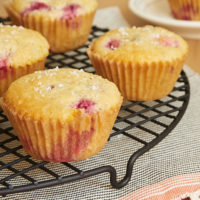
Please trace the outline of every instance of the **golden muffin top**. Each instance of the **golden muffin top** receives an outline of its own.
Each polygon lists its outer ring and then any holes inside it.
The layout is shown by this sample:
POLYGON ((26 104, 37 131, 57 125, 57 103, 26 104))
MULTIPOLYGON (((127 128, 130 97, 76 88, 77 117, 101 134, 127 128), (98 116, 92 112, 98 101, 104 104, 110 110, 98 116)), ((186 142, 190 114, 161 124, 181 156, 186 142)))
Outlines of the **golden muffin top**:
POLYGON ((167 61, 172 59, 176 59, 183 56, 187 54, 188 50, 188 46, 186 42, 178 35, 163 28, 159 27, 147 26, 142 27, 137 27, 127 28, 118 28, 120 29, 110 31, 105 34, 92 42, 88 50, 101 56, 108 59, 114 59, 118 61, 131 62, 137 63, 148 62, 167 61))
POLYGON ((79 15, 92 12, 97 9, 97 1, 95 0, 13 0, 12 5, 12 6, 16 12, 21 14, 23 16, 29 14, 34 14, 43 16, 47 17, 65 19, 71 19, 79 15))
POLYGON ((10 66, 14 68, 18 67, 22 67, 36 62, 44 59, 49 53, 49 45, 46 39, 39 33, 35 31, 21 27, 5 25, 0 25, 0 67, 2 67, 2 65, 10 66))
POLYGON ((100 110, 115 108, 115 106, 122 102, 122 97, 115 84, 99 76, 84 72, 85 71, 67 68, 63 69, 56 68, 51 70, 38 71, 34 73, 24 76, 13 82, 3 97, 3 102, 11 109, 19 114, 32 116, 36 119, 52 119, 71 120, 81 112, 87 114, 96 113, 100 110))

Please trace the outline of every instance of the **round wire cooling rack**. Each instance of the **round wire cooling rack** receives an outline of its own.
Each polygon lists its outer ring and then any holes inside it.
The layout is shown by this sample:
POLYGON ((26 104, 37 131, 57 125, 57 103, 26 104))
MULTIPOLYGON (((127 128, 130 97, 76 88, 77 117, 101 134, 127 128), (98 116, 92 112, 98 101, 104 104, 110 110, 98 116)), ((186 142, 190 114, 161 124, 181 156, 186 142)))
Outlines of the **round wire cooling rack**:
MULTIPOLYGON (((166 97, 162 99, 148 102, 142 102, 124 101, 119 113, 108 142, 103 150, 95 156, 87 160, 74 163, 52 163, 36 160, 27 154, 24 150, 7 118, 4 113, 0 110, 0 195, 4 196, 8 194, 28 191, 41 188, 53 186, 60 184, 68 183, 99 174, 106 173, 110 173, 110 184, 115 188, 122 188, 130 181, 134 167, 135 162, 139 157, 159 143, 162 139, 166 137, 181 119, 188 105, 190 94, 190 89, 188 80, 184 71, 182 71, 172 92, 166 97)), ((93 27, 88 41, 86 45, 76 50, 61 54, 50 54, 46 62, 46 68, 65 67, 70 67, 80 69, 94 74, 94 70, 87 56, 86 51, 89 43, 94 39, 105 33, 108 29, 93 27)))

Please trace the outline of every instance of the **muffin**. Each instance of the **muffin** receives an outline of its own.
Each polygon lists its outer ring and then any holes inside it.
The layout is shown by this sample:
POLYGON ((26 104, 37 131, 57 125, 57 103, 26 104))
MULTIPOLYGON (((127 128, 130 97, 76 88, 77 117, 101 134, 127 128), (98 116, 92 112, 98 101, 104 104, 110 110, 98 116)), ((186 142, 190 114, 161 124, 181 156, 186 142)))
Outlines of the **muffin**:
POLYGON ((0 103, 3 109, 14 128, 25 150, 32 156, 37 159, 55 162, 64 162, 84 160, 98 153, 104 146, 108 139, 122 102, 122 98, 120 93, 116 86, 111 82, 96 75, 73 69, 65 68, 62 69, 57 68, 50 70, 38 71, 34 73, 24 76, 12 83, 8 90, 1 99, 0 103))
POLYGON ((97 0, 14 0, 5 4, 5 7, 10 17, 15 24, 24 26, 38 31, 43 34, 49 42, 51 51, 56 53, 57 52, 63 52, 75 49, 85 44, 88 39, 89 34, 91 29, 92 23, 97 7, 97 0))
POLYGON ((0 97, 6 91, 10 84, 12 82, 21 76, 44 68, 45 60, 49 52, 49 45, 46 39, 39 33, 35 31, 23 28, 24 27, 8 26, 0 25, 0 97))
POLYGON ((165 96, 171 92, 177 80, 188 52, 188 44, 178 35, 160 27, 146 26, 142 27, 122 28, 110 31, 92 42, 87 51, 87 52, 96 71, 96 73, 113 82, 117 85, 124 98, 131 100, 144 101, 159 99, 165 96))
POLYGON ((187 20, 200 20, 200 1, 198 0, 168 0, 169 4, 172 14, 176 19, 187 20))

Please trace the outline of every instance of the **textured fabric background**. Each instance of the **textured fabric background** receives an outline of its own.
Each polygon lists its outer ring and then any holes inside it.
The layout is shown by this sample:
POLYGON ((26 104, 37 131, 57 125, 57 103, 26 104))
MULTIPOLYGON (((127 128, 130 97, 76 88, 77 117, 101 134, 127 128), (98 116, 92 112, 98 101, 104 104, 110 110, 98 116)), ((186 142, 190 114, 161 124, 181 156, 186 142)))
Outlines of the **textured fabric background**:
MULTIPOLYGON (((145 186, 153 184, 170 177, 183 174, 200 172, 200 150, 199 146, 200 128, 200 91, 199 87, 200 83, 200 76, 193 72, 187 66, 184 69, 189 79, 191 88, 191 96, 188 108, 182 119, 175 129, 160 143, 155 147, 137 160, 134 166, 132 178, 128 185, 119 190, 110 188, 109 175, 107 174, 103 174, 79 181, 68 184, 58 186, 49 188, 41 189, 30 192, 21 193, 9 195, 5 198, 1 198, 2 200, 15 199, 39 199, 37 200, 46 199, 51 200, 68 199, 72 200, 79 199, 117 199, 145 186)), ((130 155, 130 150, 129 146, 130 144, 133 152, 135 144, 126 142, 125 138, 121 137, 122 138, 117 138, 107 145, 101 153, 98 156, 79 164, 84 170, 98 162, 100 166, 107 160, 112 161, 117 169, 119 177, 123 177, 125 172, 124 171, 128 156, 130 155), (119 153, 119 158, 112 157, 112 151, 119 153), (124 146, 119 146, 119 141, 124 140, 124 146), (124 156, 120 156, 122 152, 124 156)), ((127 25, 116 8, 110 8, 98 12, 94 23, 100 26, 113 28, 127 25)), ((55 170, 59 171, 58 165, 54 165, 55 170)), ((137 150, 138 146, 135 147, 137 150)))

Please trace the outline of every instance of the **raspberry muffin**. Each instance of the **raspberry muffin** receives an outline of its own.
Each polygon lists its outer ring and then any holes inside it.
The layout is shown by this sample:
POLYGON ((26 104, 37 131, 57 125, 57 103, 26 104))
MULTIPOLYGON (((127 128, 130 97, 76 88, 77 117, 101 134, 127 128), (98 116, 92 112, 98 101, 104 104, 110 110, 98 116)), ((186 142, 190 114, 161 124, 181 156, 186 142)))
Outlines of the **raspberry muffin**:
POLYGON ((58 162, 64 162, 84 160, 98 153, 104 146, 108 139, 122 102, 122 98, 116 86, 111 82, 96 75, 73 69, 62 69, 57 68, 50 70, 38 71, 34 73, 24 76, 12 83, 0 102, 1 106, 7 115, 26 151, 35 158, 47 161, 58 162))
POLYGON ((6 91, 10 84, 12 82, 21 76, 44 68, 45 60, 49 52, 49 45, 46 39, 39 33, 35 31, 26 29, 22 27, 0 25, 0 97, 6 91))
POLYGON ((53 52, 63 52, 75 49, 86 43, 91 29, 92 23, 97 7, 97 0, 14 0, 5 4, 6 9, 13 22, 18 25, 22 25, 29 28, 36 30, 43 34, 47 39, 50 44, 51 50, 53 52))
POLYGON ((191 20, 193 21, 200 20, 200 1, 198 0, 168 0, 170 8, 171 8, 172 15, 177 19, 184 20, 191 20))
POLYGON ((188 50, 188 45, 180 36, 165 29, 158 27, 147 26, 138 28, 134 27, 130 28, 122 28, 108 32, 104 35, 92 42, 87 52, 96 71, 100 75, 114 82, 118 87, 122 94, 126 99, 142 101, 153 100, 161 98, 165 96, 171 92, 175 84, 182 69, 188 50))

